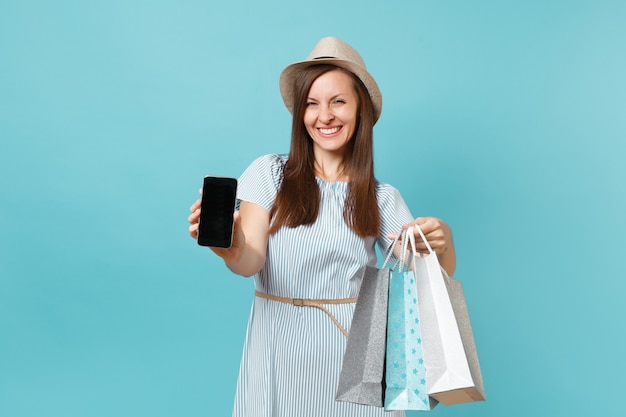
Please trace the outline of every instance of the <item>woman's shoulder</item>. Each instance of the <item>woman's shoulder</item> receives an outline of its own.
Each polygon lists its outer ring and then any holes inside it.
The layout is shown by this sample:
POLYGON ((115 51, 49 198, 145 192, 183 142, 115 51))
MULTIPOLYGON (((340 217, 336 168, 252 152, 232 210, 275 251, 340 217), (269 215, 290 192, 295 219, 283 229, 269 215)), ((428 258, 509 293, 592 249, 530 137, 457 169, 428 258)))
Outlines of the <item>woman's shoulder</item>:
POLYGON ((387 198, 394 197, 399 194, 399 192, 393 185, 376 180, 376 192, 378 197, 381 198, 387 198))
POLYGON ((275 154, 267 154, 258 157, 250 164, 240 178, 240 181, 250 181, 258 186, 259 182, 274 184, 272 185, 276 188, 281 182, 285 164, 287 160, 287 155, 275 154))
POLYGON ((377 180, 376 183, 376 193, 379 207, 383 208, 388 207, 393 207, 400 203, 400 204, 404 204, 404 200, 399 190, 392 185, 387 183, 381 182, 377 180))
POLYGON ((289 155, 274 153, 270 153, 272 154, 267 154, 259 156, 253 161, 251 165, 255 165, 267 167, 271 168, 276 167, 283 167, 287 161, 289 155))
POLYGON ((257 157, 248 167, 239 178, 238 199, 244 201, 248 201, 259 205, 269 210, 271 209, 273 202, 282 180, 283 168, 287 159, 285 155, 275 154, 268 154, 257 157))
POLYGON ((377 181, 376 184, 377 199, 382 221, 385 226, 383 227, 384 234, 399 229, 401 225, 410 222, 413 218, 403 198, 398 189, 388 183, 384 183, 377 181))

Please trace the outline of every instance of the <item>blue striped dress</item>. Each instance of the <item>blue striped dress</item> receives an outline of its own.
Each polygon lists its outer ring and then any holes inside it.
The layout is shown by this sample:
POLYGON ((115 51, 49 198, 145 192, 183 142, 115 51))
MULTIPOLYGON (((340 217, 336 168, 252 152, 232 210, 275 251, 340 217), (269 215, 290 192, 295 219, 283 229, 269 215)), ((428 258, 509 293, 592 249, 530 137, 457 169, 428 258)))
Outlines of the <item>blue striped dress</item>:
MULTIPOLYGON (((386 412, 381 408, 336 401, 335 396, 347 339, 323 311, 312 307, 300 307, 255 296, 250 315, 239 373, 233 413, 233 417, 345 417, 404 416, 404 412, 386 412)), ((402 225, 414 219, 396 188, 381 183, 377 183, 377 194, 382 223, 380 236, 363 239, 349 229, 343 219, 343 210, 348 186, 347 182, 326 182, 317 178, 322 195, 318 218, 314 224, 291 228, 284 227, 269 238, 266 263, 253 279, 257 291, 284 297, 310 299, 333 299, 357 297, 361 282, 357 272, 364 265, 377 265, 375 246, 377 242, 385 249, 389 244, 386 234, 400 230, 402 225)), ((251 164, 239 179, 238 199, 256 204, 270 210, 280 185, 281 173, 288 156, 273 154, 260 157, 251 164)), ((355 304, 324 305, 349 332, 355 304)))

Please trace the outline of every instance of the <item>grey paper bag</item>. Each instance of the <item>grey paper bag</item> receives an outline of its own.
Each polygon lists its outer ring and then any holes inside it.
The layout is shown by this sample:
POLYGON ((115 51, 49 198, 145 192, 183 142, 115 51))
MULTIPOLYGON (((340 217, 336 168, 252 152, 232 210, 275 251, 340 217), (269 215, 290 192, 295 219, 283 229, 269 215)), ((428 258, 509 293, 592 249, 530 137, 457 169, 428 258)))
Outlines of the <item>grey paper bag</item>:
POLYGON ((475 385, 439 394, 438 397, 443 398, 450 404, 462 403, 476 401, 481 401, 485 400, 484 386, 473 334, 463 289, 461 281, 447 276, 446 271, 442 271, 452 306, 459 330, 465 354, 467 359, 472 380, 475 385))
POLYGON ((420 315, 422 324, 423 346, 427 375, 428 395, 446 405, 485 400, 484 387, 473 336, 461 283, 457 280, 446 276, 420 228, 416 226, 430 253, 424 256, 416 255, 414 261, 420 315))
POLYGON ((336 400, 381 407, 383 406, 383 389, 388 293, 390 269, 386 268, 379 269, 371 266, 367 266, 359 271, 364 275, 355 308, 336 395, 336 400))

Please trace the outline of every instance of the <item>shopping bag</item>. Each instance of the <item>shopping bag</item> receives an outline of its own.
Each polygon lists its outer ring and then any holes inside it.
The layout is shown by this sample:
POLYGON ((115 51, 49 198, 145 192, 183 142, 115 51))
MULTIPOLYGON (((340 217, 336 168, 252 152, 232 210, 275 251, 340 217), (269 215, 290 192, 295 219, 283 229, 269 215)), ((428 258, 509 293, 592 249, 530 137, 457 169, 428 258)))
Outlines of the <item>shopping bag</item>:
POLYGON ((386 330, 387 296, 390 268, 379 269, 371 266, 366 266, 363 270, 363 279, 356 304, 343 361, 341 373, 335 400, 382 407, 383 391, 383 378, 386 330))
MULTIPOLYGON (((433 398, 446 405, 485 400, 484 388, 474 339, 461 282, 448 276, 442 269, 434 252, 427 241, 420 227, 416 225, 415 228, 426 245, 430 254, 424 255, 414 253, 414 268, 416 279, 421 326, 428 393, 433 398)), ((414 233, 409 233, 409 240, 414 239, 414 233)))
POLYGON ((363 273, 363 277, 353 316, 336 395, 336 400, 381 407, 383 406, 383 391, 388 292, 390 268, 386 267, 398 240, 397 238, 391 245, 384 263, 381 269, 370 266, 363 267, 358 273, 363 273))
POLYGON ((410 229, 403 231, 401 256, 398 269, 390 273, 387 325, 386 367, 385 374, 386 386, 384 400, 384 406, 386 410, 416 410, 429 411, 435 406, 437 402, 429 398, 427 390, 427 375, 422 346, 423 341, 422 337, 419 310, 419 305, 414 272, 407 269, 406 251, 407 235, 413 233, 410 229))

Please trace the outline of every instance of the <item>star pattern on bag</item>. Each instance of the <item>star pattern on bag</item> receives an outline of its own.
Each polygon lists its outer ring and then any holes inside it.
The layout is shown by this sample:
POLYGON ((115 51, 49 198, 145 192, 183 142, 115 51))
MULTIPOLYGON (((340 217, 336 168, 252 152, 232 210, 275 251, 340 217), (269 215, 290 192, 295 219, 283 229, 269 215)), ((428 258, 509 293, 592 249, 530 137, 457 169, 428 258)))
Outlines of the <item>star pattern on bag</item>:
POLYGON ((411 273, 392 273, 390 283, 387 332, 387 364, 386 372, 387 390, 392 390, 385 393, 385 408, 388 402, 401 409, 420 410, 430 410, 430 403, 426 388, 426 369, 424 363, 419 315, 418 300, 416 296, 415 281, 411 273))

